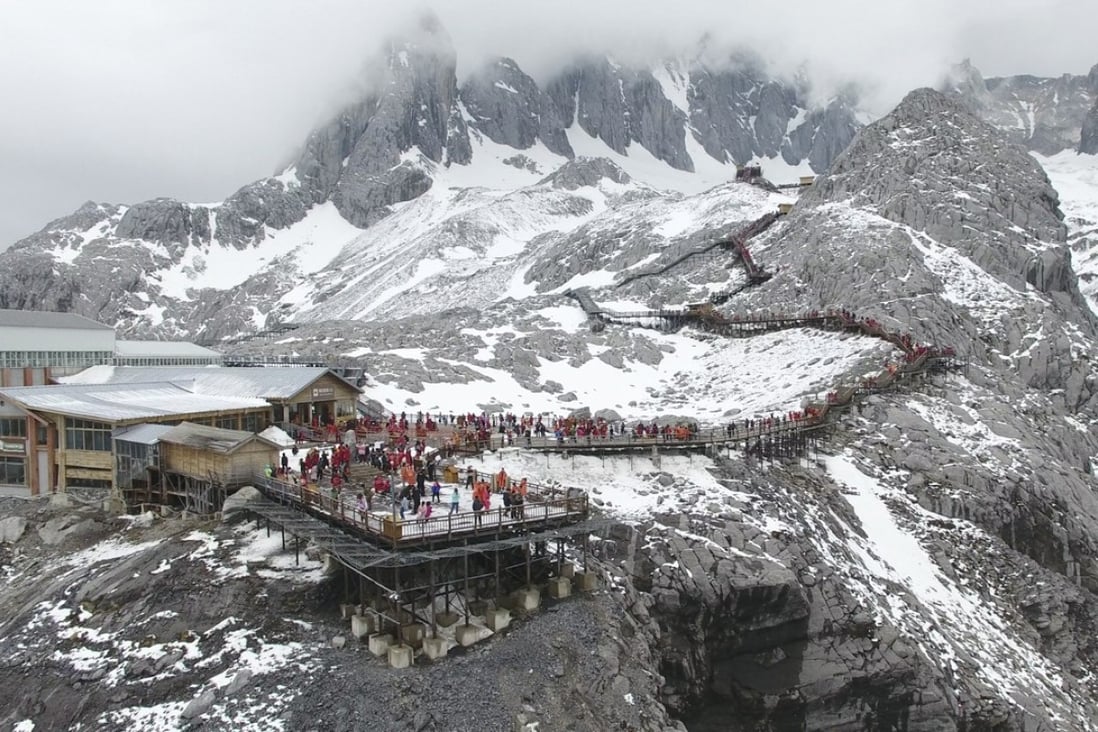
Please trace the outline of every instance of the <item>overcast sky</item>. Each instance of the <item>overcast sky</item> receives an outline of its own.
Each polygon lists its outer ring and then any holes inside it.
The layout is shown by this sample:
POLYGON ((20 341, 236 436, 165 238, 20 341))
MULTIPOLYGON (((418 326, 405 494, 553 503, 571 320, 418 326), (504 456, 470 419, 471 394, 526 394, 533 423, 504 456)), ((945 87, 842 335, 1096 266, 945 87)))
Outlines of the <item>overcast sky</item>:
MULTIPOLYGON (((220 200, 247 182, 269 174, 290 157, 311 128, 355 92, 366 60, 410 14, 409 3, 365 0, 33 0, 0 0, 0 249, 87 201, 133 202, 163 195, 194 201, 220 200)), ((780 3, 704 0, 439 0, 433 5, 457 48, 460 75, 490 55, 507 54, 538 79, 579 53, 608 51, 626 59, 680 53, 708 34, 715 45, 747 44, 761 52, 779 73, 807 62, 822 90, 851 78, 869 87, 875 111, 885 111, 912 87, 936 84, 949 64, 968 56, 986 76, 1020 73, 1050 75, 1086 73, 1097 60, 1097 0, 784 0, 780 3)))

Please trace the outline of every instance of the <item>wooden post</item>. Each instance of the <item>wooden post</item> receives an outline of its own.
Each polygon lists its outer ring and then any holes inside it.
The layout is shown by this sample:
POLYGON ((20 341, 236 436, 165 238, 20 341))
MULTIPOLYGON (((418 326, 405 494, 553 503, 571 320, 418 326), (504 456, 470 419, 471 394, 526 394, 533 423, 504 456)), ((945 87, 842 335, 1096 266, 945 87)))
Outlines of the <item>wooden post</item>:
POLYGON ((429 591, 431 618, 431 623, 432 637, 438 638, 436 614, 434 605, 435 593, 435 560, 432 559, 429 564, 429 591))
POLYGON ((465 620, 465 624, 469 625, 469 606, 470 600, 469 579, 468 556, 468 539, 465 539, 464 544, 465 551, 463 555, 464 581, 464 598, 465 620))
POLYGON ((394 621, 397 627, 397 631, 396 636, 399 643, 403 643, 403 636, 402 625, 400 621, 399 613, 401 609, 400 594, 400 588, 399 565, 394 565, 394 591, 393 596, 394 614, 394 621))

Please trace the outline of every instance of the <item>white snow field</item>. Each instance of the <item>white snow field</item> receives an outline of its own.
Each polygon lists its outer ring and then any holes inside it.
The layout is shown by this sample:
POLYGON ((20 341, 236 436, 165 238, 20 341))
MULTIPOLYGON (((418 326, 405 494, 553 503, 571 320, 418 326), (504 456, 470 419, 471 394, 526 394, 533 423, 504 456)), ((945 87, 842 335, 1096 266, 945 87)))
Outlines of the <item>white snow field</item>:
MULTIPOLYGON (((653 340, 666 354, 656 366, 627 359, 620 369, 595 357, 576 367, 568 361, 540 359, 538 370, 540 385, 556 382, 560 387, 552 391, 533 391, 519 384, 511 374, 502 369, 481 366, 473 359, 460 362, 442 358, 437 360, 466 366, 483 377, 469 383, 428 383, 418 393, 381 380, 370 387, 369 396, 396 413, 406 410, 461 413, 475 407, 504 409, 517 413, 564 414, 579 406, 614 409, 627 421, 672 414, 687 415, 707 424, 720 425, 734 418, 799 409, 804 398, 822 396, 865 359, 876 363, 892 350, 876 339, 801 329, 767 334, 748 339, 705 338, 690 333, 664 334, 637 328, 637 333, 653 340), (557 391, 575 396, 563 402, 557 391)), ((573 324, 582 316, 577 306, 569 318, 562 309, 556 316, 573 324)), ((422 361, 422 354, 392 353, 402 358, 422 361)))
POLYGON ((1098 314, 1098 156, 1080 154, 1067 150, 1052 156, 1043 156, 1036 153, 1031 153, 1043 167, 1060 196, 1060 205, 1065 217, 1069 239, 1072 243, 1072 260, 1073 268, 1080 279, 1080 287, 1092 311, 1098 314))

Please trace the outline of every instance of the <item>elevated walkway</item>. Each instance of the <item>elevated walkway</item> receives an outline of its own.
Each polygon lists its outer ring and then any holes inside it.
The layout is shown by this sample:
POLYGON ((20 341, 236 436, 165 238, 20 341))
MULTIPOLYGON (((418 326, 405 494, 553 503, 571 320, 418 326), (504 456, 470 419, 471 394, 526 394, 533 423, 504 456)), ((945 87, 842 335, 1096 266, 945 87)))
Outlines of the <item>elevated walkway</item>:
POLYGON ((867 395, 897 388, 915 378, 931 373, 965 368, 965 364, 952 349, 919 344, 908 334, 892 332, 874 319, 857 317, 849 311, 812 312, 799 315, 779 315, 726 316, 707 303, 680 309, 660 309, 620 312, 597 308, 602 322, 645 326, 668 330, 689 326, 727 337, 745 338, 783 330, 806 328, 835 332, 849 332, 883 340, 899 350, 903 356, 876 375, 863 377, 854 384, 840 384, 829 393, 825 401, 806 404, 794 419, 764 420, 758 424, 731 425, 725 428, 694 434, 685 439, 628 435, 558 439, 553 437, 533 438, 525 444, 529 449, 562 452, 591 452, 602 453, 653 450, 696 450, 718 445, 741 444, 760 453, 781 454, 805 449, 808 433, 823 429, 835 415, 867 395))
POLYGON ((576 300, 585 313, 592 318, 597 318, 603 315, 604 311, 601 307, 597 305, 586 288, 566 291, 565 295, 576 300))
MULTIPOLYGON (((503 506, 478 512, 468 510, 446 515, 439 503, 439 514, 426 519, 400 519, 394 506, 391 513, 381 510, 361 512, 356 509, 357 494, 352 489, 339 492, 285 482, 277 478, 257 476, 254 484, 271 501, 318 519, 350 536, 393 550, 442 546, 455 543, 499 540, 505 536, 543 532, 582 522, 589 517, 588 495, 583 491, 563 490, 528 484, 526 500, 521 506, 503 506)), ((393 506, 390 496, 374 496, 375 505, 393 506)))
POLYGON ((730 239, 721 240, 673 254, 671 260, 656 267, 628 275, 619 281, 615 286, 620 287, 643 278, 661 275, 689 259, 708 254, 708 259, 713 260, 712 254, 722 249, 734 253, 746 269, 749 285, 760 284, 772 276, 755 263, 746 244, 748 240, 762 233, 776 222, 782 214, 775 212, 771 212, 754 221, 730 239))

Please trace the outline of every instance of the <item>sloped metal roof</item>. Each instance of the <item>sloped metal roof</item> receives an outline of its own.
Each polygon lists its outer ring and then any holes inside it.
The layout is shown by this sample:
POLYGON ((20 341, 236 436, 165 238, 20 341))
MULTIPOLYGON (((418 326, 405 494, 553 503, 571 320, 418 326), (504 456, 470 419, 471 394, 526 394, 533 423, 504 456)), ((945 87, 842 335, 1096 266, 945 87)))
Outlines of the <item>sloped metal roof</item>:
POLYGON ((220 360, 223 356, 216 351, 186 341, 115 340, 115 355, 124 358, 200 358, 212 360, 220 360))
POLYGON ((117 428, 111 432, 114 440, 138 444, 151 445, 158 443, 162 435, 172 429, 171 425, 153 424, 140 424, 132 426, 117 428))
POLYGON ((253 440, 258 440, 276 449, 278 445, 264 438, 250 432, 217 428, 188 422, 184 422, 171 428, 160 437, 161 442, 189 447, 205 451, 210 451, 226 454, 230 454, 253 440))
POLYGON ((166 382, 178 384, 198 395, 207 396, 245 396, 269 399, 287 399, 298 393, 329 372, 360 393, 360 389, 328 369, 321 367, 223 367, 216 366, 160 367, 94 366, 75 375, 61 379, 66 384, 124 384, 166 382))
POLYGON ((27 409, 42 411, 106 422, 113 422, 223 411, 236 411, 270 407, 265 400, 257 397, 227 396, 194 393, 178 385, 162 382, 141 384, 71 384, 0 389, 0 399, 10 400, 27 409))
POLYGON ((71 313, 43 311, 0 309, 0 327, 55 328, 64 328, 94 330, 113 330, 113 328, 85 317, 71 313))

